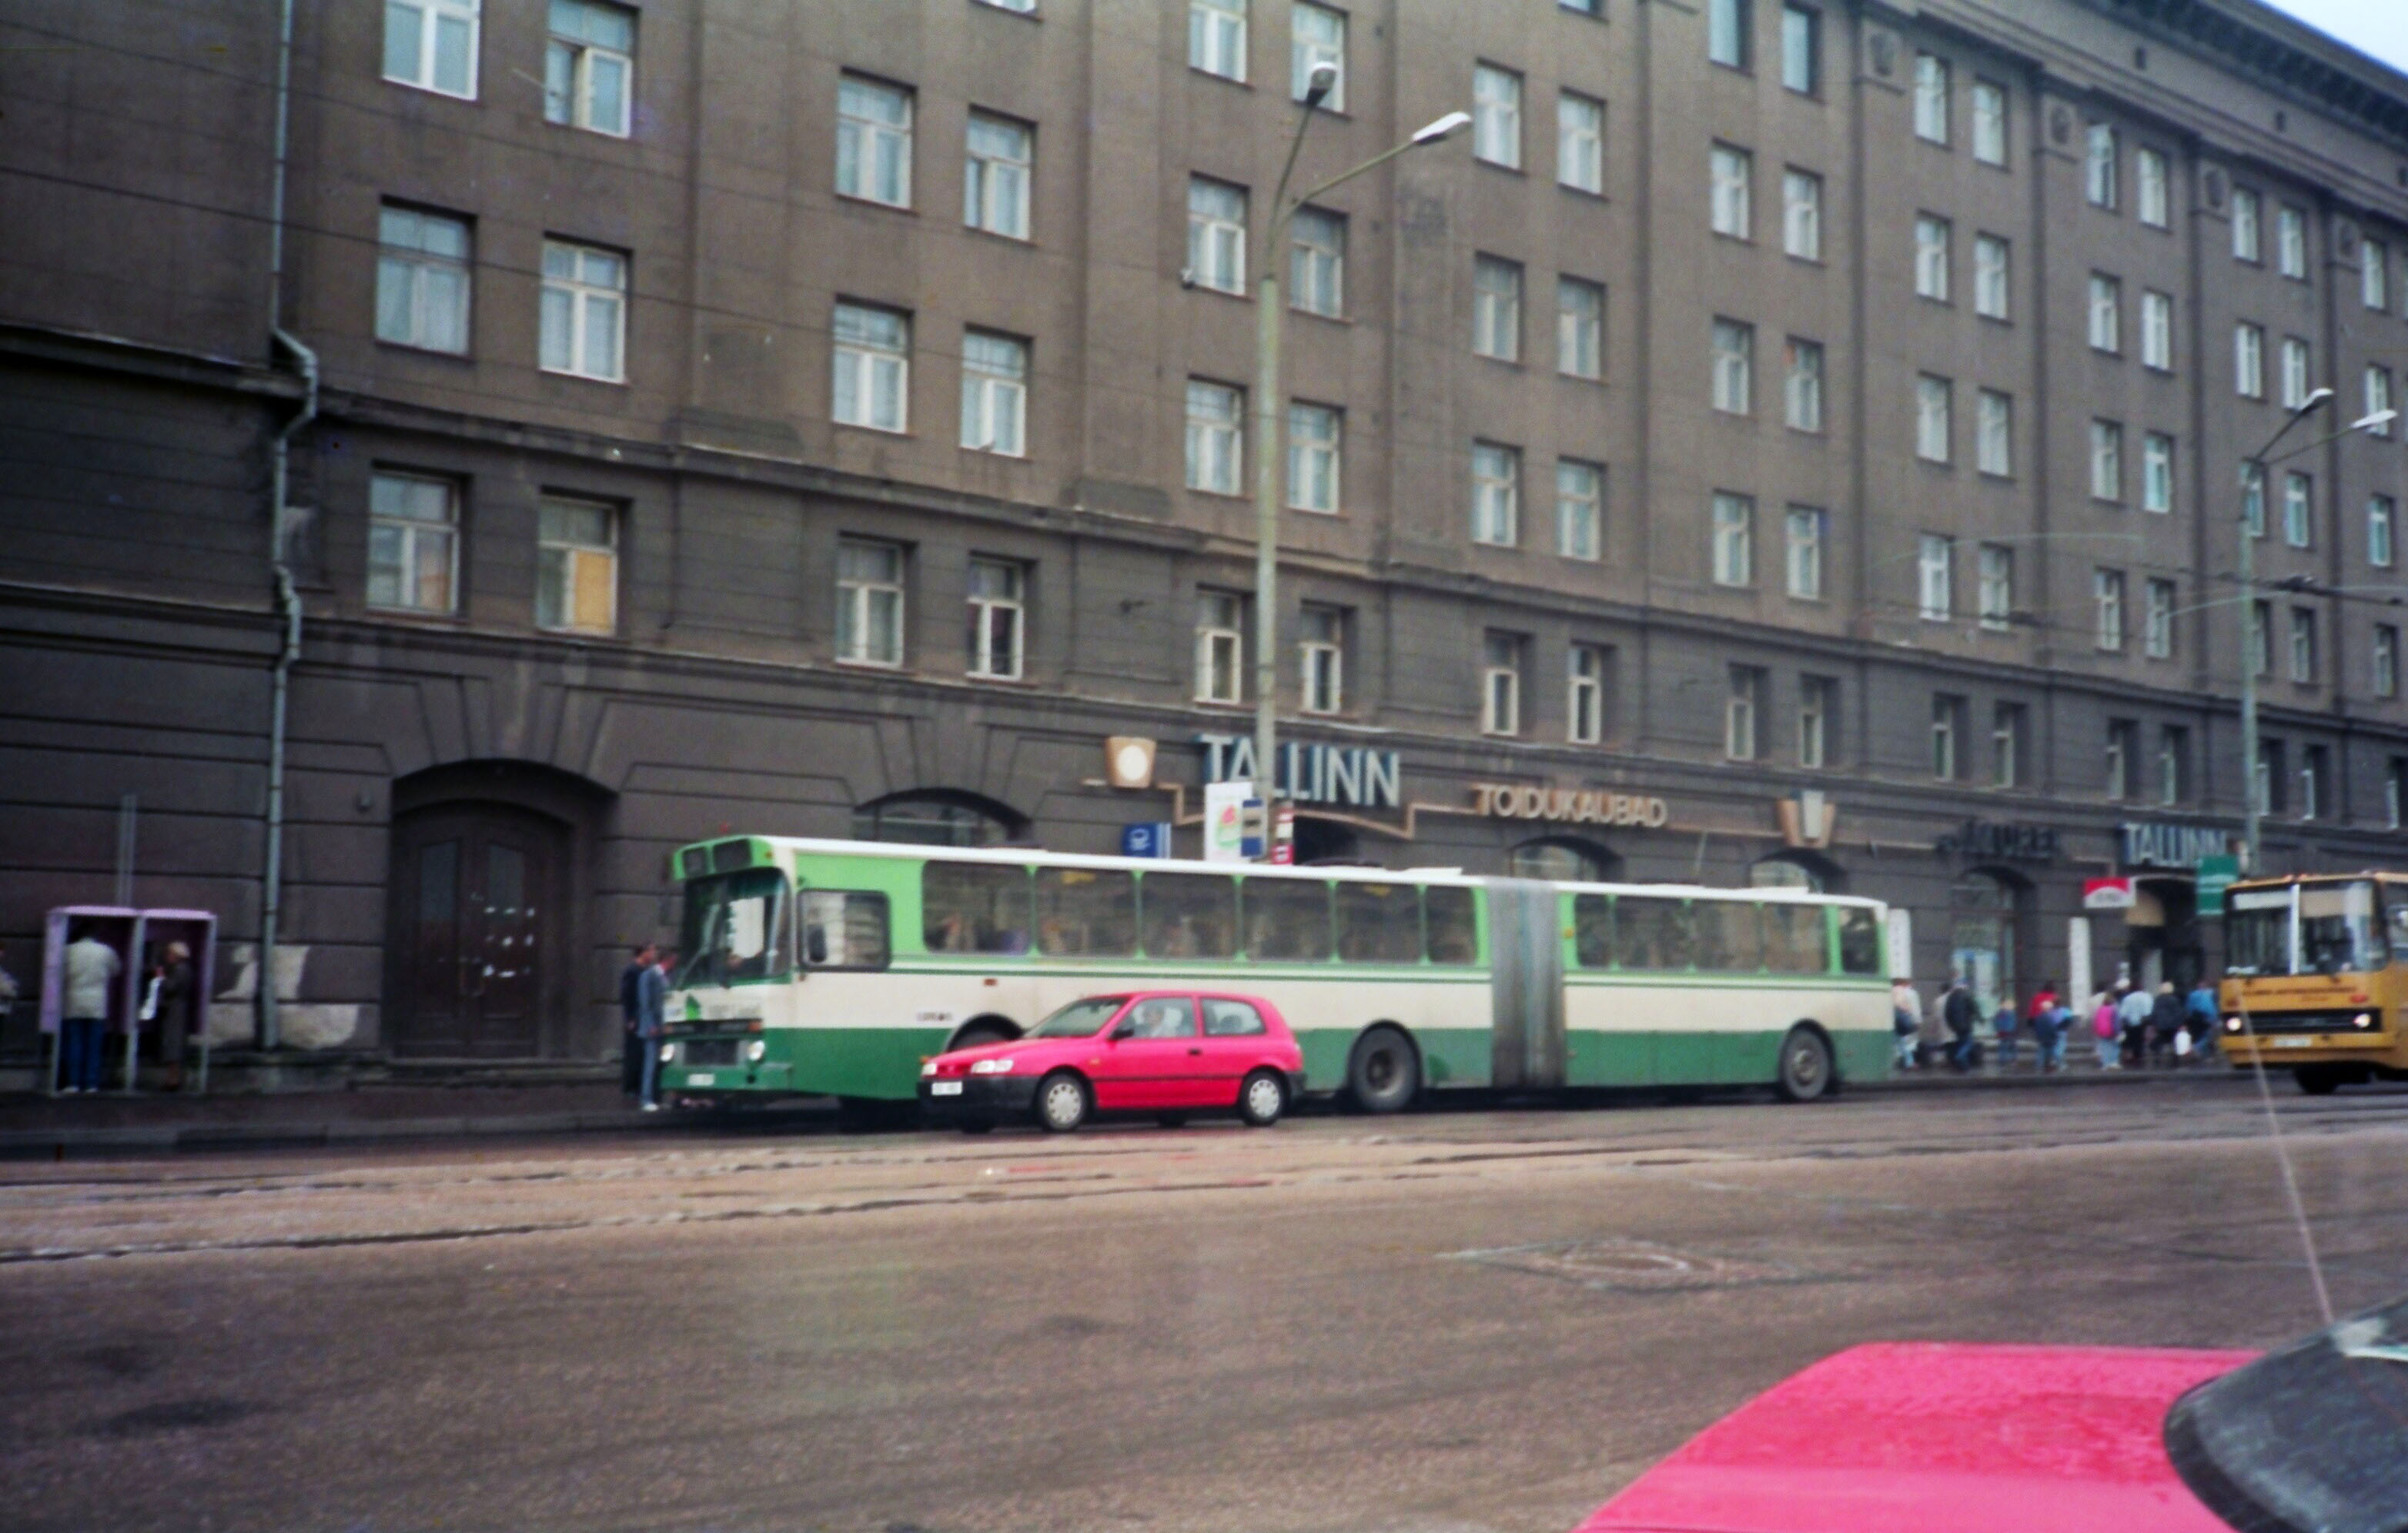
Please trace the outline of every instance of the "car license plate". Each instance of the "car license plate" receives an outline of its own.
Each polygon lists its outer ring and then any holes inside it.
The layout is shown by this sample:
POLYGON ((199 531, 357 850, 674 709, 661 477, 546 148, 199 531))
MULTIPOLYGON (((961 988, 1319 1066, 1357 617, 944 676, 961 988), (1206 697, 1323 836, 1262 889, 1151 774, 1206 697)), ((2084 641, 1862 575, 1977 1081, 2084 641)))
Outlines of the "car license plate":
POLYGON ((963 1095, 963 1082, 959 1081, 935 1081, 930 1083, 930 1095, 936 1096, 951 1096, 963 1095))
POLYGON ((710 1086, 714 1081, 714 1073, 710 1071, 696 1071, 688 1073, 685 1083, 689 1087, 710 1086))
POLYGON ((2315 1040, 2309 1038, 2279 1038, 2272 1040, 2273 1046, 2279 1048, 2304 1048, 2314 1046, 2315 1040))

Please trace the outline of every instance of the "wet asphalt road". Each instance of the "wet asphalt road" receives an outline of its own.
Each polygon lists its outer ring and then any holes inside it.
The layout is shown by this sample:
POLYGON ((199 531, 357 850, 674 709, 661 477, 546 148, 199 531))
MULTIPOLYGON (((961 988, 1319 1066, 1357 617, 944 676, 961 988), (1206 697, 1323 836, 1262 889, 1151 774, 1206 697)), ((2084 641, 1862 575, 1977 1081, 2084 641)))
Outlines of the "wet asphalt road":
MULTIPOLYGON (((2255 1093, 2219 1082, 1859 1096, 1804 1110, 1753 1103, 1301 1118, 1265 1134, 1219 1125, 1001 1135, 580 1139, 0 1168, 0 1526, 15 1528, 1139 1530, 1561 1530, 1702 1425, 1814 1358, 1860 1340, 1942 1337, 2083 1343, 2267 1344, 2314 1325, 2313 1300, 2255 1093)), ((2317 1102, 2276 1091, 2338 1303, 2358 1306, 2408 1288, 2408 1092, 2353 1092, 2317 1102)))

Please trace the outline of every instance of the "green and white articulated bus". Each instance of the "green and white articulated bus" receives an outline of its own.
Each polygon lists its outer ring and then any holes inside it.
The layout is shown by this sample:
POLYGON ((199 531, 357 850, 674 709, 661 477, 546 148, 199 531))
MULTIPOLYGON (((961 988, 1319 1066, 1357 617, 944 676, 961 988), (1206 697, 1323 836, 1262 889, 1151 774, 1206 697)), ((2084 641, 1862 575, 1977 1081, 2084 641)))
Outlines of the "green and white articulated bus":
POLYGON ((1015 1038, 1056 1008, 1084 995, 1191 985, 1263 995, 1284 1013, 1302 1046, 1309 1092, 1346 1094, 1374 1112, 1401 1109, 1425 1089, 1771 1085, 1795 1101, 1887 1072, 1891 1038, 1881 904, 1796 891, 1551 882, 1467 876, 1457 871, 1297 868, 750 836, 695 843, 675 853, 685 906, 659 1075, 663 1093, 695 1102, 820 1094, 869 1102, 911 1100, 923 1059, 945 1050, 1015 1038))

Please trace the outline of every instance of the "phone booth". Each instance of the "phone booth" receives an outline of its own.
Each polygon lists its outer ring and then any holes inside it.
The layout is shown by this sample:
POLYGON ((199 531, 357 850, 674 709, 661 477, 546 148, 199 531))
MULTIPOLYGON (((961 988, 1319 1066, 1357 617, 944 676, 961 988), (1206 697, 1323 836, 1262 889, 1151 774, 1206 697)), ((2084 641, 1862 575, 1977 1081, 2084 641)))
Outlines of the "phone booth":
POLYGON ((140 970, 138 938, 142 912, 131 908, 108 906, 69 906, 50 909, 46 921, 39 1023, 49 1043, 50 1062, 48 1087, 50 1096, 58 1095, 63 1061, 63 1024, 64 956, 71 930, 86 930, 117 953, 121 967, 109 995, 103 1030, 122 1032, 126 1040, 127 1091, 133 1090, 134 1052, 138 1027, 140 970))
MULTIPOLYGON (((215 991, 213 971, 217 918, 211 911, 154 907, 138 912, 134 943, 144 977, 165 963, 167 947, 180 941, 189 953, 193 985, 179 1015, 165 1004, 153 1010, 148 979, 142 979, 134 1015, 137 1026, 157 1027, 164 1038, 169 1028, 182 1029, 184 1050, 197 1044, 200 1054, 194 1090, 206 1093, 209 1060, 208 1009, 215 991)), ((132 1082, 134 1051, 129 1043, 128 1082, 132 1082)))

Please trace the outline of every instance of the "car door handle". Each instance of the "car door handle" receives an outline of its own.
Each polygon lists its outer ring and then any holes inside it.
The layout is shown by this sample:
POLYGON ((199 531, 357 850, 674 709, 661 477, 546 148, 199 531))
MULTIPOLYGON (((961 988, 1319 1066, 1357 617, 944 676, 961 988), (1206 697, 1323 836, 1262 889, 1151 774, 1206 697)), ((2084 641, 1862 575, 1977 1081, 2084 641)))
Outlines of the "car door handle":
POLYGON ((1203 1052, 1199 1045, 1196 1047, 1190 1047, 1186 1052, 1191 1055, 1200 1055, 1203 1052))

